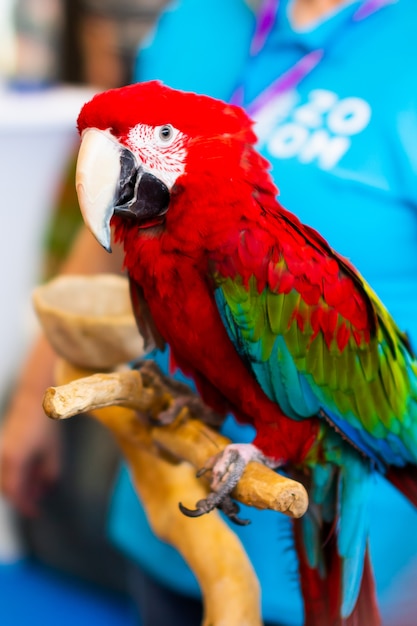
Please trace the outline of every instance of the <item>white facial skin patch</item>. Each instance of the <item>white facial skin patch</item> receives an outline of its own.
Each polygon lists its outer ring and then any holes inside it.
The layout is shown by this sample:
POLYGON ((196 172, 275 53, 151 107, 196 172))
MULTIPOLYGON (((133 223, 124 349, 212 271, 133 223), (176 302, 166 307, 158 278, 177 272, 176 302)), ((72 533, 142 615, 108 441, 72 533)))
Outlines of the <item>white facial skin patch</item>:
POLYGON ((158 126, 151 126, 142 124, 138 124, 128 134, 126 145, 147 170, 164 182, 167 187, 171 189, 177 178, 185 172, 185 160, 187 153, 186 147, 187 136, 180 131, 169 124, 158 126))

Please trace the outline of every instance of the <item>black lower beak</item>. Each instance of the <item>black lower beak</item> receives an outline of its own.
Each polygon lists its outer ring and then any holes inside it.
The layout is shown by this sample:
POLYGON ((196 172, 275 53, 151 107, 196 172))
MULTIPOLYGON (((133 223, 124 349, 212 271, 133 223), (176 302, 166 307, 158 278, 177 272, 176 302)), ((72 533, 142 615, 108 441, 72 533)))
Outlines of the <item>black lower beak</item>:
POLYGON ((114 214, 123 217, 127 217, 140 222, 145 222, 155 219, 164 215, 168 209, 170 198, 170 194, 168 188, 162 181, 152 174, 144 171, 137 163, 133 154, 128 150, 123 150, 120 157, 121 166, 119 184, 114 210, 114 214))

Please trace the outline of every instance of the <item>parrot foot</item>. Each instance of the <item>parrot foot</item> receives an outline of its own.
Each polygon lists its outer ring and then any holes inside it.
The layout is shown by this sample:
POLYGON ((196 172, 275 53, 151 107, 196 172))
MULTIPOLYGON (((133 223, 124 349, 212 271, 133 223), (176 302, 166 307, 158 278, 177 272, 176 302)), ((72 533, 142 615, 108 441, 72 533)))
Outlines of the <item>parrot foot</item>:
POLYGON ((230 444, 220 453, 208 459, 204 467, 197 472, 197 477, 200 477, 210 470, 212 474, 211 485, 212 492, 204 499, 198 501, 194 510, 186 508, 183 504, 178 505, 183 514, 192 517, 197 517, 209 512, 216 508, 221 509, 230 520, 239 525, 248 525, 251 521, 238 518, 239 506, 231 497, 231 493, 239 481, 249 461, 258 461, 272 468, 277 464, 263 455, 261 451, 252 444, 230 444))
POLYGON ((228 495, 218 496, 220 495, 212 491, 206 498, 198 501, 195 509, 190 509, 186 507, 181 503, 179 503, 180 512, 189 517, 199 517, 217 508, 222 511, 233 522, 238 525, 248 525, 251 521, 247 519, 241 519, 238 515, 240 508, 238 504, 228 495))
POLYGON ((200 397, 193 392, 188 385, 165 375, 154 361, 145 359, 138 359, 131 363, 132 368, 139 370, 146 386, 156 389, 162 394, 167 394, 172 400, 168 407, 158 413, 156 420, 157 423, 163 425, 171 424, 185 407, 188 409, 192 416, 199 419, 208 425, 219 427, 224 420, 224 416, 217 413, 204 404, 200 397))
POLYGON ((147 387, 148 386, 155 386, 156 388, 171 392, 177 395, 181 394, 184 395, 192 395, 192 391, 188 385, 165 375, 156 363, 150 359, 145 359, 139 358, 130 363, 131 368, 139 370, 147 387))
POLYGON ((188 393, 190 394, 176 397, 168 408, 160 413, 159 412, 158 421, 163 424, 168 424, 173 422, 184 408, 188 409, 192 416, 200 420, 205 424, 219 428, 225 418, 206 406, 201 399, 193 393, 188 393))

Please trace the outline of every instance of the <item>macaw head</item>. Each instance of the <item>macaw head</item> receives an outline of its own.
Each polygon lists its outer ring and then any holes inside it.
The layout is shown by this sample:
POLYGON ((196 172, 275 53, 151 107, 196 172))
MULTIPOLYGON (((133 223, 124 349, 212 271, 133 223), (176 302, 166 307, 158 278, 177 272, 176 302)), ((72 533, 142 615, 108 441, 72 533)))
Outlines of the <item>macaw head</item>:
POLYGON ((215 168, 217 174, 231 180, 233 167, 241 169, 243 146, 253 146, 256 140, 251 121, 241 108, 208 97, 171 89, 156 81, 111 90, 97 95, 82 108, 78 121, 81 143, 77 165, 76 185, 81 211, 86 224, 103 247, 110 250, 110 222, 117 224, 120 220, 137 228, 155 232, 155 227, 163 228, 173 203, 172 199, 190 186, 189 182, 205 181, 206 193, 213 193, 212 175, 215 168))

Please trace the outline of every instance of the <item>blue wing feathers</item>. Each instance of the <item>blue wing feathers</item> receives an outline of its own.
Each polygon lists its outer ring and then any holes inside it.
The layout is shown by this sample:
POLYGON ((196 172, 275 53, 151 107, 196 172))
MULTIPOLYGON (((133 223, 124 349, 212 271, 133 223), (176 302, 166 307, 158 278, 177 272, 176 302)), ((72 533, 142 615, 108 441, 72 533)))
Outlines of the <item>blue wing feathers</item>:
POLYGON ((344 454, 349 456, 345 460, 340 475, 340 507, 339 518, 338 551, 342 558, 342 601, 341 614, 343 618, 350 615, 356 603, 359 593, 362 579, 369 527, 369 509, 365 506, 358 506, 358 502, 367 502, 369 497, 372 475, 369 465, 349 448, 344 448, 344 454))

